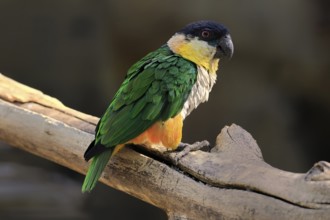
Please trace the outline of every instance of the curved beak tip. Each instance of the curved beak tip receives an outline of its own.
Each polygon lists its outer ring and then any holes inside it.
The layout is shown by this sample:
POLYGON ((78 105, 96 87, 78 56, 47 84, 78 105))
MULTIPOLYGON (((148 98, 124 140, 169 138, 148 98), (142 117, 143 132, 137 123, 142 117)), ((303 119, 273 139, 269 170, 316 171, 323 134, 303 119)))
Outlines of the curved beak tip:
POLYGON ((219 43, 218 43, 216 56, 220 58, 226 58, 230 60, 232 58, 234 51, 234 46, 230 35, 228 34, 226 35, 220 39, 219 43))

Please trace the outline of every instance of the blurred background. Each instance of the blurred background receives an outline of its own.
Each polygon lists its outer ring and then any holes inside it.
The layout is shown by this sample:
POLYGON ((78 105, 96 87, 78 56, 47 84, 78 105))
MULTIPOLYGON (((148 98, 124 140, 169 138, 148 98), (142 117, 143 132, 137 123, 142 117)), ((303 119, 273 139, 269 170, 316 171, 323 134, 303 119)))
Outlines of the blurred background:
MULTIPOLYGON (((173 33, 188 23, 196 20, 209 19, 223 23, 230 29, 236 50, 231 61, 223 64, 218 73, 218 81, 211 94, 209 102, 200 106, 185 122, 183 142, 191 142, 207 139, 214 143, 216 136, 225 125, 236 123, 251 133, 259 145, 267 162, 278 168, 294 172, 306 172, 317 161, 330 159, 329 128, 330 114, 330 2, 326 0, 290 0, 267 1, 257 0, 243 1, 231 0, 223 1, 209 0, 192 2, 187 0, 177 1, 152 1, 68 0, 49 1, 45 0, 0 0, 0 72, 18 81, 38 89, 61 100, 65 105, 89 114, 100 116, 106 108, 123 79, 129 67, 143 56, 166 42, 173 33)), ((91 194, 81 194, 80 189, 83 176, 43 159, 0 143, 0 219, 7 219, 96 219, 130 219, 138 217, 142 219, 166 219, 166 215, 160 210, 125 194, 99 184, 91 194)))

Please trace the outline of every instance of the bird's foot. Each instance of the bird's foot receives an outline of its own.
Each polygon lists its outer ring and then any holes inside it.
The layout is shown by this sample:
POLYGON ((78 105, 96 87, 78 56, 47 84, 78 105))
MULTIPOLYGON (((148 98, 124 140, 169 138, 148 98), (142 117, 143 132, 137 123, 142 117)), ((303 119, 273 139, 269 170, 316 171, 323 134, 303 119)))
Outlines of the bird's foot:
POLYGON ((184 143, 180 143, 176 151, 180 151, 178 153, 174 153, 176 154, 172 157, 173 159, 175 164, 178 164, 179 160, 185 156, 190 152, 192 151, 196 151, 206 147, 208 148, 210 147, 210 143, 206 140, 200 142, 196 142, 192 144, 184 143))

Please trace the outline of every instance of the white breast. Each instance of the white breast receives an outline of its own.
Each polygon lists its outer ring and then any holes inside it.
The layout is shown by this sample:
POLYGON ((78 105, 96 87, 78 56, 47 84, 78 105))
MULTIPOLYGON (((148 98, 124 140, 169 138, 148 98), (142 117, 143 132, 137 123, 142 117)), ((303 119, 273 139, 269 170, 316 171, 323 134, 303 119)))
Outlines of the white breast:
POLYGON ((209 74, 207 70, 206 69, 202 67, 198 67, 198 69, 197 80, 195 84, 192 88, 191 92, 187 99, 181 112, 183 119, 189 115, 194 109, 198 107, 198 105, 202 103, 207 101, 209 97, 209 94, 212 88, 216 81, 217 75, 214 73, 209 74))

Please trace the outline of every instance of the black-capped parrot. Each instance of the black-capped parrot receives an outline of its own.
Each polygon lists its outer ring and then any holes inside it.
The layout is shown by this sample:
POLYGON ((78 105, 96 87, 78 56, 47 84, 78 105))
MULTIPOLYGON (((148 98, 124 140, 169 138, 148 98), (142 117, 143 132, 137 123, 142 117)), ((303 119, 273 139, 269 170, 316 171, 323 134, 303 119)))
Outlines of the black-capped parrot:
MULTIPOLYGON (((130 67, 124 80, 101 119, 96 127, 95 139, 90 144, 84 155, 86 161, 92 159, 82 187, 82 192, 91 191, 95 186, 111 156, 127 144, 143 145, 147 147, 161 147, 170 150, 175 150, 178 146, 189 147, 189 145, 181 143, 183 123, 184 119, 200 104, 207 101, 211 90, 216 81, 218 65, 223 58, 231 58, 233 54, 233 44, 228 29, 221 24, 211 21, 198 21, 189 24, 174 34, 167 42, 158 49, 148 54, 130 67)), ((206 142, 195 142, 202 145, 206 142)))

